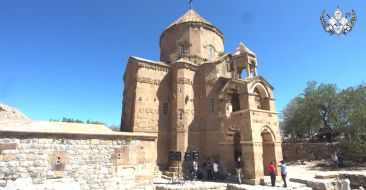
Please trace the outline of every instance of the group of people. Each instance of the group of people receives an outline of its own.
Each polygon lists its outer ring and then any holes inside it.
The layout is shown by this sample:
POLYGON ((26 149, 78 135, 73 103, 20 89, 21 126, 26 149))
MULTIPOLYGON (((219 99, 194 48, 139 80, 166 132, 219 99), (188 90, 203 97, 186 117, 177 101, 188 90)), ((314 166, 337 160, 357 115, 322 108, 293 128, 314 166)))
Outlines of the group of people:
POLYGON ((216 159, 212 164, 209 158, 202 165, 202 167, 199 167, 197 162, 195 160, 193 163, 193 178, 196 179, 216 180, 219 179, 219 163, 216 159))
MULTIPOLYGON (((271 180, 271 184, 274 188, 276 180, 276 167, 274 162, 270 162, 270 163, 267 168, 270 175, 271 180)), ((286 188, 287 186, 286 178, 287 174, 287 167, 285 163, 285 161, 280 161, 280 165, 277 167, 280 167, 281 171, 281 176, 283 180, 284 184, 283 186, 286 188)))

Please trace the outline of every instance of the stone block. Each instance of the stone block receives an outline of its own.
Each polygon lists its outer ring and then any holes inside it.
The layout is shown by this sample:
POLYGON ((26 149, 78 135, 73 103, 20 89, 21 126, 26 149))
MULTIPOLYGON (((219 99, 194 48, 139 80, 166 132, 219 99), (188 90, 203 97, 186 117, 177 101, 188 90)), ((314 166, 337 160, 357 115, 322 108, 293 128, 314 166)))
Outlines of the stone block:
POLYGON ((14 160, 14 156, 10 154, 5 154, 3 155, 2 156, 2 161, 9 161, 14 160))
POLYGON ((99 145, 100 144, 100 140, 98 139, 91 139, 90 142, 91 145, 99 145))

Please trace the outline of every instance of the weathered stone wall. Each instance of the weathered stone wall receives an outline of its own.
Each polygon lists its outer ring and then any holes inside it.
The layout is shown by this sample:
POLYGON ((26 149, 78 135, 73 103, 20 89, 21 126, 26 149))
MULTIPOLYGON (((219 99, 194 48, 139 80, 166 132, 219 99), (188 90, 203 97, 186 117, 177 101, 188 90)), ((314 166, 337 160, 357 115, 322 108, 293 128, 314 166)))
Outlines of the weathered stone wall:
POLYGON ((312 160, 329 159, 331 158, 331 154, 335 152, 337 149, 334 144, 328 143, 282 143, 282 147, 284 160, 288 161, 305 160, 312 160))
POLYGON ((336 151, 338 150, 342 151, 345 155, 344 156, 345 160, 352 160, 358 162, 366 161, 366 155, 355 155, 348 153, 340 148, 337 143, 282 143, 282 147, 284 160, 288 161, 305 160, 311 160, 330 159, 332 154, 336 151))
POLYGON ((28 180, 31 185, 38 185, 54 183, 55 180, 66 187, 71 184, 82 189, 122 189, 129 188, 138 183, 150 183, 156 170, 156 137, 149 134, 134 133, 96 134, 74 134, 7 132, 2 131, 0 134, 0 187, 17 186, 13 184, 18 180, 20 185, 28 180))

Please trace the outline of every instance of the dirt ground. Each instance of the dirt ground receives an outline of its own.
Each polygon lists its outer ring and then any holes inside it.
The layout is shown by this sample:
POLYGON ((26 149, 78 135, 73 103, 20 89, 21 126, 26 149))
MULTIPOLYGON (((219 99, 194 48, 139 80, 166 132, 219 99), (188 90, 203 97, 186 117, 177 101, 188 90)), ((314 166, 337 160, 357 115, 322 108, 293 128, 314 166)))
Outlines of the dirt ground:
POLYGON ((361 164, 357 164, 353 163, 352 166, 345 167, 339 168, 336 170, 332 169, 332 167, 328 166, 324 166, 323 163, 328 163, 329 166, 329 161, 324 161, 325 160, 321 161, 314 161, 308 162, 306 161, 302 163, 300 162, 293 162, 287 163, 287 169, 288 177, 295 176, 293 177, 309 178, 313 178, 317 175, 318 176, 329 176, 336 175, 340 173, 345 174, 343 173, 354 174, 361 174, 365 175, 366 173, 366 163, 361 164), (318 165, 322 165, 321 167, 318 165))

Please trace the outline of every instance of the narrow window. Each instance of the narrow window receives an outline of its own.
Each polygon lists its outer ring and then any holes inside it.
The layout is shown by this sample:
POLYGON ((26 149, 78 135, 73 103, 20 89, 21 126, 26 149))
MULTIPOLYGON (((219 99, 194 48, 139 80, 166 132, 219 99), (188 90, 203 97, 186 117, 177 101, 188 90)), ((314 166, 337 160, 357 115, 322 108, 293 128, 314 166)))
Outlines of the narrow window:
POLYGON ((180 45, 179 48, 179 54, 181 55, 185 55, 186 54, 185 47, 182 45, 180 45))
POLYGON ((213 47, 209 46, 208 49, 208 59, 211 60, 213 59, 214 51, 213 47))
POLYGON ((62 158, 58 157, 57 156, 56 165, 60 165, 61 163, 61 159, 62 158))
POLYGON ((214 98, 211 98, 210 101, 210 112, 214 113, 215 111, 215 105, 214 98))
POLYGON ((163 115, 167 115, 168 111, 168 103, 164 102, 166 103, 163 103, 163 115))
POLYGON ((183 116, 184 112, 181 108, 178 113, 178 115, 179 121, 183 121, 183 116))
POLYGON ((117 159, 120 160, 122 159, 122 157, 120 153, 117 155, 117 159))

